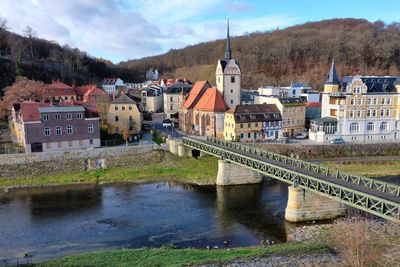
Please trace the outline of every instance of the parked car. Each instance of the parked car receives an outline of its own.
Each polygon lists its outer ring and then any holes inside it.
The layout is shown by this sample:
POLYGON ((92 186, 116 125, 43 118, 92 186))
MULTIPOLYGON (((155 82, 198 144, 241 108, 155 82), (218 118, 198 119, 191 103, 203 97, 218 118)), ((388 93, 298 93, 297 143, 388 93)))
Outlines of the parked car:
POLYGON ((289 143, 289 138, 287 137, 283 137, 275 140, 277 141, 275 142, 280 143, 289 143))
POLYGON ((338 137, 340 138, 334 138, 333 141, 332 139, 330 143, 333 144, 343 144, 346 142, 342 139, 344 138, 338 137))
POLYGON ((307 139, 308 137, 308 133, 307 132, 303 132, 303 133, 296 134, 294 138, 297 139, 307 139))
POLYGON ((142 124, 142 130, 145 131, 149 131, 151 129, 151 125, 147 124, 142 124))
POLYGON ((163 127, 172 127, 173 125, 172 121, 168 119, 164 120, 163 121, 163 127))

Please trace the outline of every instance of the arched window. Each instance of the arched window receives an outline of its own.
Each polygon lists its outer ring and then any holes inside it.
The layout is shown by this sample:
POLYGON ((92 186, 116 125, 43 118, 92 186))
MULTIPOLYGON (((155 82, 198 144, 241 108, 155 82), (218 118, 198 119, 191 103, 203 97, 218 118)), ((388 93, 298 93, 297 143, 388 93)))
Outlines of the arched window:
POLYGON ((350 131, 351 133, 358 132, 359 132, 359 123, 351 123, 350 126, 350 131))
POLYGON ((383 131, 387 131, 388 129, 388 123, 386 122, 382 122, 380 125, 380 130, 383 131))
POLYGON ((367 125, 367 131, 374 131, 375 129, 375 124, 372 122, 368 122, 367 125))

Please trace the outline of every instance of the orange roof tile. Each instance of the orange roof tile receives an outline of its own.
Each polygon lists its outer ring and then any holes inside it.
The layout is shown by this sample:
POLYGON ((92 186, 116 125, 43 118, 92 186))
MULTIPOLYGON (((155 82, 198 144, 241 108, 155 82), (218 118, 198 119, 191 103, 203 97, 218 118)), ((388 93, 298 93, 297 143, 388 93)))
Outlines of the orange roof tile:
POLYGON ((223 112, 227 111, 229 108, 224 99, 216 87, 212 87, 205 90, 204 94, 201 97, 197 103, 194 108, 195 109, 202 111, 223 112))
POLYGON ((22 103, 21 104, 21 112, 23 120, 23 121, 27 122, 28 121, 36 121, 40 120, 39 106, 40 107, 48 107, 52 104, 48 103, 44 103, 32 102, 27 101, 22 103))
POLYGON ((59 80, 55 81, 52 82, 52 83, 45 87, 48 89, 70 89, 74 88, 64 83, 59 80))
POLYGON ((183 106, 187 109, 191 108, 196 104, 204 90, 202 89, 204 88, 206 89, 211 87, 208 81, 200 81, 196 82, 190 92, 188 97, 183 106))

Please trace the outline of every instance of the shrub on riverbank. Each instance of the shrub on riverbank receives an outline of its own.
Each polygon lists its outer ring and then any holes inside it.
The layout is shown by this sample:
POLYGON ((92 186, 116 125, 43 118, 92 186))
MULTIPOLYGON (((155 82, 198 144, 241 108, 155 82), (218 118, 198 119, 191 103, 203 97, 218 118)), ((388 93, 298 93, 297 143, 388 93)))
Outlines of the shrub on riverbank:
POLYGON ((328 247, 322 245, 316 244, 286 243, 267 247, 256 247, 204 250, 206 249, 184 249, 162 248, 123 249, 122 250, 102 251, 80 254, 41 263, 37 266, 177 266, 199 264, 211 262, 221 264, 239 258, 259 257, 276 255, 287 256, 302 255, 316 253, 327 253, 330 251, 328 247))

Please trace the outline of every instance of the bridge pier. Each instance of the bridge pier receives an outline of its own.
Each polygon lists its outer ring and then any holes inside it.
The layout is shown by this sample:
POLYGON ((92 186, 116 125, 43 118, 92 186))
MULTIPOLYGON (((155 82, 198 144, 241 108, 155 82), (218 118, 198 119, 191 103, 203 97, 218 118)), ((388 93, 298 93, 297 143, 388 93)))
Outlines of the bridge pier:
POLYGON ((285 219, 290 222, 302 222, 316 220, 332 219, 337 217, 344 216, 346 212, 346 206, 339 202, 326 197, 321 196, 312 192, 297 187, 289 186, 288 202, 285 213, 285 219))
POLYGON ((263 182, 263 177, 260 173, 256 172, 244 167, 229 162, 225 160, 218 160, 218 171, 216 183, 218 185, 226 186, 227 185, 234 185, 255 184, 263 182))

